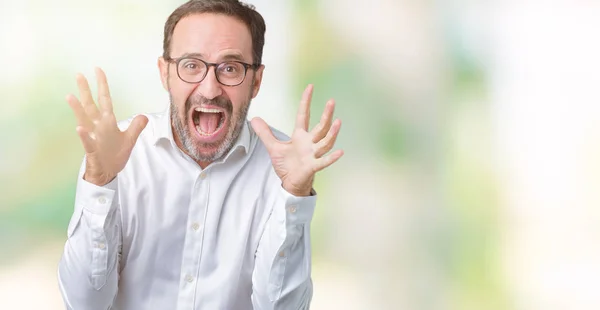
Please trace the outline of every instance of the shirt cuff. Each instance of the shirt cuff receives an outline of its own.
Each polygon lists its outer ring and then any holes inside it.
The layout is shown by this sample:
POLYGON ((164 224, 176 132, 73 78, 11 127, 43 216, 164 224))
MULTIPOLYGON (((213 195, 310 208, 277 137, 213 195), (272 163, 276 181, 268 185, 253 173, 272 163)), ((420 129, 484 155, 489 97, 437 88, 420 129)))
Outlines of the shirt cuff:
POLYGON ((295 196, 287 192, 282 186, 281 190, 284 203, 285 201, 286 221, 287 225, 293 225, 306 224, 311 222, 314 212, 316 204, 317 195, 313 188, 311 191, 310 196, 302 197, 295 196))
POLYGON ((114 200, 116 197, 117 187, 118 189, 117 176, 110 182, 103 186, 98 186, 87 181, 82 178, 78 183, 76 204, 81 206, 86 210, 92 213, 100 215, 105 215, 109 213, 114 200))

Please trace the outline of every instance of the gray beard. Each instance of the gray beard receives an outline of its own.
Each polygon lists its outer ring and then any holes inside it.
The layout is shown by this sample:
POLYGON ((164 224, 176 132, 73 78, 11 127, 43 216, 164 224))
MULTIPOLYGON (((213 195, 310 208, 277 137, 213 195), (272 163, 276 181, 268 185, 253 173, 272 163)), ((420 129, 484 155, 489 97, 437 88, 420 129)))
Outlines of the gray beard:
POLYGON ((241 132, 248 113, 251 97, 248 98, 247 102, 242 103, 242 107, 239 114, 235 120, 233 117, 233 107, 231 101, 220 97, 210 100, 200 96, 194 97, 194 102, 189 97, 186 101, 185 108, 185 119, 182 121, 173 102, 171 94, 170 96, 170 110, 171 122, 174 129, 174 133, 180 140, 184 151, 193 159, 198 162, 213 162, 222 159, 231 150, 238 138, 241 132), (190 129, 188 125, 188 112, 194 103, 198 105, 204 103, 224 108, 230 116, 229 120, 229 124, 222 125, 228 125, 228 131, 223 141, 212 143, 204 143, 198 144, 192 139, 190 130, 197 130, 194 128, 190 129), (216 148, 216 151, 209 154, 199 152, 204 148, 216 148))

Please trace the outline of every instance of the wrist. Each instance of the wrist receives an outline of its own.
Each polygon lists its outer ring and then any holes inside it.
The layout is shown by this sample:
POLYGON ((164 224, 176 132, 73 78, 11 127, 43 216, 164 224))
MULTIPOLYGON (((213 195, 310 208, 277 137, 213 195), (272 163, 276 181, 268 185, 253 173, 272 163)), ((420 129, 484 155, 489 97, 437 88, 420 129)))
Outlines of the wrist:
POLYGON ((310 189, 306 191, 293 191, 285 190, 289 193, 294 196, 299 197, 306 197, 311 196, 311 191, 310 189))
POLYGON ((301 186, 297 186, 289 185, 284 183, 282 186, 288 193, 294 196, 299 197, 304 197, 311 196, 312 190, 312 184, 305 185, 301 186))
POLYGON ((100 187, 104 186, 112 181, 115 177, 106 176, 93 174, 86 171, 83 177, 84 180, 95 185, 100 187))

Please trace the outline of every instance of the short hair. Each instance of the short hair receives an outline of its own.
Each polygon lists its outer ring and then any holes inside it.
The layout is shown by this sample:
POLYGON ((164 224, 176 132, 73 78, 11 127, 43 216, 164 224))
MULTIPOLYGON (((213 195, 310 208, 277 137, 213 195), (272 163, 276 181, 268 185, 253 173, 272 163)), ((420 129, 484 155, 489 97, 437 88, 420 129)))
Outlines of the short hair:
POLYGON ((263 17, 256 11, 254 6, 249 4, 243 3, 237 0, 190 0, 177 8, 168 18, 164 27, 163 52, 163 58, 168 59, 170 58, 172 36, 177 23, 183 18, 195 14, 210 13, 221 14, 233 17, 244 23, 249 29, 252 39, 252 50, 253 64, 262 64, 262 56, 265 39, 264 38, 266 27, 263 17))

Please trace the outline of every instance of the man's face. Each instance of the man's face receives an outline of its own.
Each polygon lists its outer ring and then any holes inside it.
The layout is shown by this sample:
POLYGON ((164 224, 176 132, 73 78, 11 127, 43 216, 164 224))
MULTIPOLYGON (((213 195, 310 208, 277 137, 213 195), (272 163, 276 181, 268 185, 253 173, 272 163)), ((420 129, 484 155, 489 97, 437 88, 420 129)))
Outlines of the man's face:
MULTIPOLYGON (((178 77, 176 64, 167 62, 161 57, 159 63, 163 85, 170 93, 170 108, 174 137, 177 145, 191 157, 204 166, 224 156, 232 147, 239 135, 246 119, 250 101, 257 95, 261 82, 263 66, 256 70, 249 68, 243 82, 236 86, 226 86, 219 83, 216 78, 214 67, 210 68, 205 78, 199 83, 191 84, 183 81, 178 77)), ((247 27, 235 18, 223 15, 206 13, 190 15, 180 20, 176 26, 172 37, 170 57, 175 58, 190 55, 210 63, 219 63, 230 60, 236 60, 252 64, 252 38, 247 27)))

